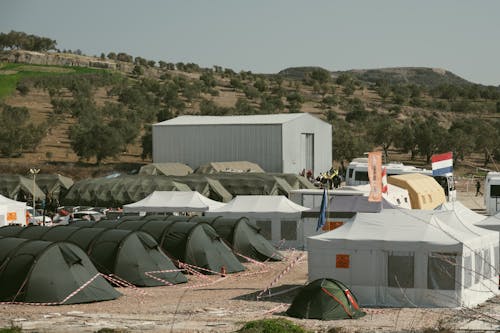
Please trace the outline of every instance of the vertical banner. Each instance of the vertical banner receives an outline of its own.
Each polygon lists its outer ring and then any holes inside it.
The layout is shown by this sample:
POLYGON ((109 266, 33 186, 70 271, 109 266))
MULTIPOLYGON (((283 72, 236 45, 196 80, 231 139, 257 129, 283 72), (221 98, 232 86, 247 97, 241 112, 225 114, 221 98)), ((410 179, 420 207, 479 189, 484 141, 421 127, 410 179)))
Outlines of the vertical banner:
POLYGON ((382 159, 381 152, 369 152, 368 155, 368 175, 370 186, 370 191, 368 201, 375 202, 381 202, 382 198, 382 159))

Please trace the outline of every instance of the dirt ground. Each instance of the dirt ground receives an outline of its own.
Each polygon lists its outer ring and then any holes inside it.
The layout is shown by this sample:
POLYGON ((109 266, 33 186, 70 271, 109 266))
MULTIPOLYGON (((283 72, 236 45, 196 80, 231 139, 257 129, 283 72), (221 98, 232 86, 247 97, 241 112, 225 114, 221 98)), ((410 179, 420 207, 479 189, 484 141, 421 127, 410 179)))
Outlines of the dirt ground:
MULTIPOLYGON (((138 289, 118 288, 123 295, 116 300, 89 304, 54 306, 1 305, 0 327, 18 326, 27 332, 95 332, 105 327, 129 332, 235 332, 247 321, 265 318, 286 318, 310 330, 317 332, 327 332, 333 328, 337 328, 337 332, 422 332, 428 329, 448 328, 452 331, 485 332, 500 331, 500 295, 493 299, 473 309, 415 308, 365 308, 366 316, 356 320, 323 321, 315 320, 303 320, 286 317, 284 313, 298 290, 307 280, 307 252, 290 250, 282 252, 287 256, 287 261, 262 264, 247 264, 248 270, 239 274, 233 274, 222 278, 214 276, 203 277, 188 276, 189 283, 181 285, 138 289), (263 292, 271 286, 270 292, 263 292), (261 294, 261 300, 256 299, 261 294)), ((459 193, 459 200, 472 209, 480 211, 483 207, 481 197, 475 197, 473 192, 459 193)))

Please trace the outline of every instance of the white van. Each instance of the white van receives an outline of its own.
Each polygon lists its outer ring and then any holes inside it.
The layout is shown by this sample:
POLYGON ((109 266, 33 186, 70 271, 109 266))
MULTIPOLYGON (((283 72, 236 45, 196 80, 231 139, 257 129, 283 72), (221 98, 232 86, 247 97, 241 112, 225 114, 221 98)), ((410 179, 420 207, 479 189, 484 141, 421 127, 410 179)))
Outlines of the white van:
POLYGON ((488 172, 485 180, 484 189, 484 198, 486 210, 486 215, 494 215, 500 211, 500 172, 488 172))
MULTIPOLYGON (((381 166, 386 168, 387 172, 387 176, 414 173, 424 174, 432 177, 442 186, 448 201, 456 200, 456 191, 453 173, 448 173, 438 176, 432 176, 432 170, 418 168, 414 166, 405 165, 401 163, 391 163, 381 166)), ((346 170, 346 175, 345 184, 348 186, 353 186, 367 184, 369 183, 368 174, 368 158, 357 158, 350 162, 346 170)))

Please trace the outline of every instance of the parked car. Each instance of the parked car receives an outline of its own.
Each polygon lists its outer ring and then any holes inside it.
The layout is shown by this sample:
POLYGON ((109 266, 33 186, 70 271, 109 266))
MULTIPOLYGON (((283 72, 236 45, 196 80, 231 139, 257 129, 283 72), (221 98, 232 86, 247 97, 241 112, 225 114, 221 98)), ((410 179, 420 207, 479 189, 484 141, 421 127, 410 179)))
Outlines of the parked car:
POLYGON ((35 215, 34 216, 34 211, 32 207, 31 206, 27 206, 27 212, 29 215, 29 222, 27 222, 31 225, 40 225, 51 226, 52 224, 52 218, 46 215, 43 215, 43 211, 38 209, 35 211, 35 215))

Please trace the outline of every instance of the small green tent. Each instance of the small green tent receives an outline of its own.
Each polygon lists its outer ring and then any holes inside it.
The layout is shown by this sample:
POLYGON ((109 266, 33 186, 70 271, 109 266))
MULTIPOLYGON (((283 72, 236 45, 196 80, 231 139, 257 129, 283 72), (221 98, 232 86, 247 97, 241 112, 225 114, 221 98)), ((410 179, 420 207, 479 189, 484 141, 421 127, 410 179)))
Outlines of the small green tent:
POLYGON ((15 238, 0 238, 0 296, 0 300, 4 302, 49 303, 75 304, 116 299, 120 295, 98 272, 87 256, 80 248, 73 244, 65 242, 53 242, 15 238))
MULTIPOLYGON (((197 224, 188 222, 189 218, 181 216, 166 216, 152 215, 141 218, 137 216, 127 216, 117 220, 102 220, 91 225, 100 228, 114 228, 128 230, 134 230, 146 232, 156 240, 164 252, 168 254, 172 257, 186 263, 214 272, 220 272, 223 266, 228 274, 242 271, 246 268, 239 261, 228 246, 223 242, 215 230, 208 223, 201 223, 197 224)), ((208 273, 207 271, 201 270, 202 273, 208 273)))
MULTIPOLYGON (((262 261, 270 260, 279 261, 283 259, 282 256, 273 245, 260 234, 260 230, 255 223, 249 221, 247 217, 235 218, 209 217, 195 217, 189 220, 191 222, 208 222, 215 230, 227 243, 233 250, 236 254, 240 254, 255 260, 262 261)), ((240 260, 246 261, 243 257, 239 256, 240 260)))
POLYGON ((353 294, 342 282, 332 279, 325 278, 312 281, 307 286, 303 287, 295 298, 286 313, 290 316, 299 318, 308 319, 334 320, 341 319, 350 319, 362 317, 366 314, 360 310, 357 300, 353 294))
POLYGON ((158 244, 151 236, 143 232, 137 231, 96 228, 80 228, 63 226, 51 227, 33 226, 25 228, 13 226, 0 228, 0 236, 5 236, 29 239, 38 239, 48 241, 65 241, 73 243, 86 252, 99 271, 105 274, 112 274, 134 285, 147 287, 165 285, 165 281, 173 284, 187 282, 186 277, 180 272, 166 272, 177 269, 169 258, 159 249, 158 244))

